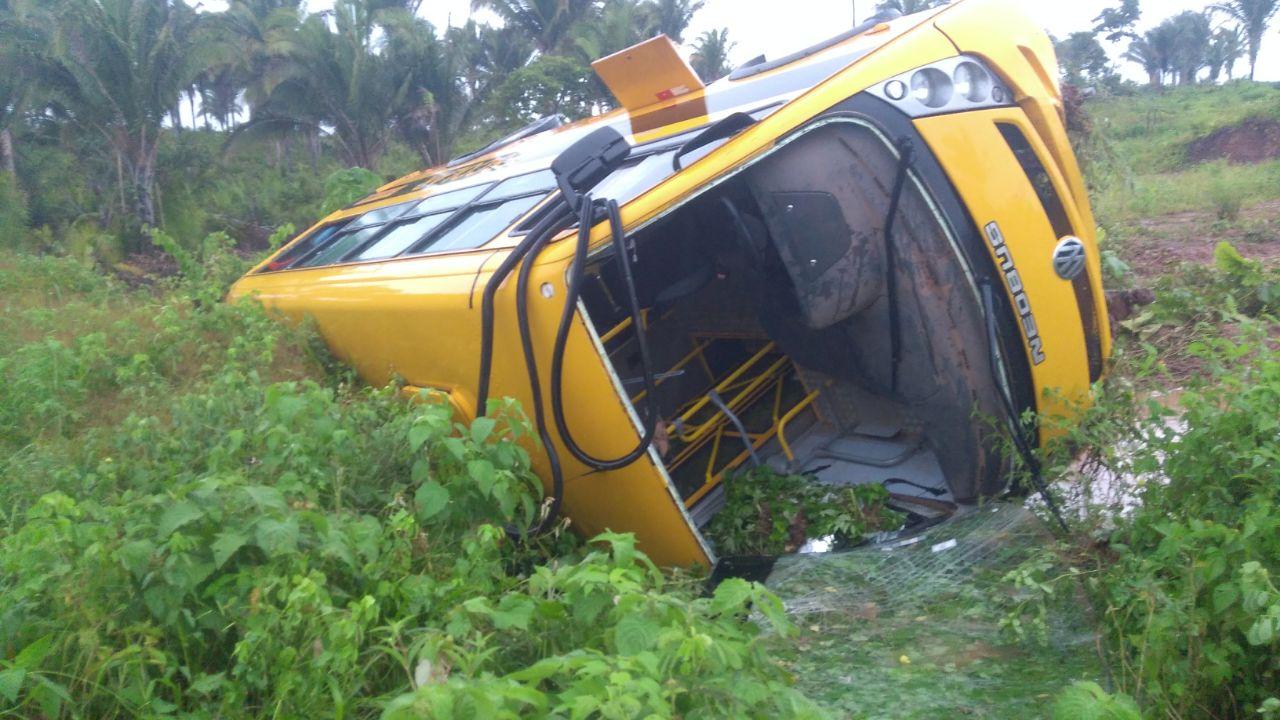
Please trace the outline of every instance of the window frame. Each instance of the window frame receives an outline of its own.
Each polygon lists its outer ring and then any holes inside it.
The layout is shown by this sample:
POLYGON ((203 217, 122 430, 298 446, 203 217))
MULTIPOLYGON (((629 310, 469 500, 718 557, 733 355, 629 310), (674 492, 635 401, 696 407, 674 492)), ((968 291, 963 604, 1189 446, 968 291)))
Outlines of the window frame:
MULTIPOLYGON (((434 195, 384 206, 322 224, 289 245, 281 253, 288 253, 288 248, 337 226, 330 239, 296 258, 286 266, 275 269, 264 268, 260 273, 270 273, 323 268, 362 263, 372 263, 412 257, 465 253, 481 250, 501 236, 500 232, 473 247, 450 248, 432 252, 431 246, 477 211, 535 197, 541 198, 516 218, 506 228, 512 227, 539 209, 554 190, 554 183, 511 195, 494 196, 495 191, 514 181, 549 172, 549 168, 541 168, 488 183, 484 190, 457 205, 420 213, 414 212, 414 208, 431 199, 434 195), (359 255, 373 247, 397 227, 435 215, 449 215, 445 219, 399 253, 380 258, 360 259, 359 255), (349 250, 336 260, 325 264, 305 265, 349 233, 361 232, 372 228, 379 230, 368 239, 349 250), (361 220, 365 215, 393 208, 398 205, 406 206, 404 210, 376 223, 362 224, 361 220)), ((448 192, 459 192, 469 188, 459 188, 448 192)))

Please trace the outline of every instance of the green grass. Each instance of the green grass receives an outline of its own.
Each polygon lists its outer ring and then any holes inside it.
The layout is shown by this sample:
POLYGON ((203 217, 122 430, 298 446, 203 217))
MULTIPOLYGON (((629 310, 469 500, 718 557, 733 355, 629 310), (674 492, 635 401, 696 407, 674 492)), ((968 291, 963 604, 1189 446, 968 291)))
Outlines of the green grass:
POLYGON ((1280 161, 1268 161, 1253 165, 1227 165, 1223 162, 1189 163, 1186 148, 1192 142, 1222 128, 1253 118, 1280 118, 1280 89, 1268 84, 1241 82, 1219 87, 1178 87, 1159 92, 1144 90, 1131 95, 1097 98, 1085 104, 1094 127, 1093 136, 1082 141, 1079 147, 1093 193, 1094 208, 1103 225, 1128 223, 1142 217, 1185 211, 1217 211, 1227 198, 1247 205, 1280 197, 1280 161))
POLYGON ((1095 188, 1093 200, 1096 214, 1104 222, 1130 222, 1144 218, 1180 212, 1194 211, 1230 214, 1231 206, 1246 206, 1280 198, 1280 159, 1249 165, 1229 165, 1221 161, 1188 166, 1178 171, 1136 173, 1095 188))
POLYGON ((1133 167, 1146 172, 1170 172, 1181 168, 1186 160, 1185 149, 1188 143, 1205 136, 1220 128, 1232 126, 1250 118, 1269 118, 1280 120, 1280 88, 1262 83, 1239 82, 1223 86, 1198 86, 1169 88, 1161 92, 1142 90, 1133 95, 1101 98, 1089 102, 1087 106, 1096 128, 1108 137, 1121 157, 1133 167))

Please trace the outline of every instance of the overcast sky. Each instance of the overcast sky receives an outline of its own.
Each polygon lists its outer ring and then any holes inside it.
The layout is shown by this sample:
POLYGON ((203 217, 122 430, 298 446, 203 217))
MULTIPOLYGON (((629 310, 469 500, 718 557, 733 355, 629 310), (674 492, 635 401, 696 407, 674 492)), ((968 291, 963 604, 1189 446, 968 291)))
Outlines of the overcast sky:
MULTIPOLYGON (((689 42, 704 30, 727 27, 730 39, 736 44, 730 57, 736 62, 741 62, 762 53, 775 57, 812 44, 852 25, 854 6, 861 21, 874 12, 874 0, 706 0, 704 8, 695 16, 685 39, 689 42)), ((1049 32, 1060 38, 1074 31, 1090 29, 1094 18, 1106 7, 1118 5, 1117 0, 1023 0, 1022 5, 1049 32)), ((439 27, 461 24, 471 15, 470 0, 425 0, 421 13, 439 27)), ((1151 27, 1168 17, 1184 10, 1202 10, 1210 0, 1142 0, 1143 16, 1140 29, 1151 27)), ((1264 40, 1258 71, 1258 80, 1280 80, 1280 22, 1264 40)), ((1131 63, 1121 63, 1120 68, 1131 78, 1145 80, 1145 76, 1131 63)), ((1237 67, 1238 74, 1247 74, 1247 63, 1242 61, 1237 67)), ((312 7, 329 6, 325 0, 310 0, 312 7)), ((1123 49, 1114 47, 1112 55, 1115 59, 1123 49)), ((493 18, 486 13, 482 17, 492 23, 493 18)))
MULTIPOLYGON (((874 10, 875 0, 706 0, 703 9, 695 15, 685 39, 691 41, 707 29, 728 28, 730 40, 736 43, 730 57, 736 64, 762 53, 776 57, 807 46, 852 26, 855 7, 858 19, 865 20, 874 10)), ((1022 0, 1021 4, 1034 19, 1053 35, 1063 37, 1075 31, 1091 29, 1093 19, 1103 8, 1117 5, 1119 0, 1022 0)), ((464 23, 472 15, 471 0, 425 0, 420 13, 440 28, 464 23)), ((1143 18, 1139 25, 1140 31, 1156 25, 1164 19, 1185 10, 1203 10, 1212 0, 1142 0, 1143 18)), ((1257 73, 1258 80, 1280 81, 1280 21, 1264 38, 1257 73)), ((1117 66, 1126 76, 1144 82, 1146 76, 1133 63, 1117 62, 1117 66)), ((332 0, 308 0, 308 8, 314 11, 332 7, 332 0)), ((197 0, 207 9, 225 8, 225 0, 197 0)), ((493 23, 497 22, 489 12, 476 13, 477 19, 493 23)), ((1243 59, 1237 67, 1237 76, 1247 74, 1247 62, 1243 59)), ((1113 60, 1117 60, 1124 47, 1110 47, 1113 60)))

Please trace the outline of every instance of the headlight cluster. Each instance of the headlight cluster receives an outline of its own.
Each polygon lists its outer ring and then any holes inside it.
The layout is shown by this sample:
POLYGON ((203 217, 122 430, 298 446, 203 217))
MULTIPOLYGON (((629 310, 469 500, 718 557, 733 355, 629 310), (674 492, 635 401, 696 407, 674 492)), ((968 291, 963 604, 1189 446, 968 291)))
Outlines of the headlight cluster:
POLYGON ((867 91, 891 102, 912 117, 917 117, 985 108, 1012 105, 1012 92, 979 59, 969 56, 957 56, 916 69, 874 85, 867 91))

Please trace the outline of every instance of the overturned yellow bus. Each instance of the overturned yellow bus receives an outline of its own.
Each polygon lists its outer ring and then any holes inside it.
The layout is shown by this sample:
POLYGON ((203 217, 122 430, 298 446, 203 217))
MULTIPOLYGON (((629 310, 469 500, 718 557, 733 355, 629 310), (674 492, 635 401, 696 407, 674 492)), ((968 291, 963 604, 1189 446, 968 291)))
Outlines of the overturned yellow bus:
POLYGON ((1063 413, 1102 374, 1110 345, 1093 223, 1085 189, 1064 129, 1055 58, 1048 38, 1008 0, 964 0, 934 11, 871 22, 789 57, 754 61, 706 88, 662 37, 597 62, 621 108, 577 124, 550 117, 471 156, 403 178, 315 225, 237 282, 232 296, 252 295, 292 317, 312 316, 332 349, 374 384, 392 379, 446 393, 463 421, 483 413, 487 397, 514 396, 535 419, 543 440, 534 464, 554 502, 580 532, 632 531, 656 562, 673 565, 711 564, 716 555, 700 531, 723 504, 723 479, 749 462, 810 474, 817 483, 885 483, 963 503, 1004 490, 1009 466, 999 447, 1032 448, 1046 439, 1017 421, 1024 412, 1063 413))

